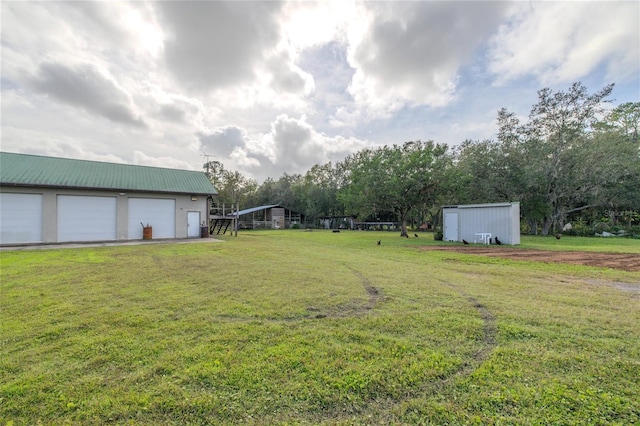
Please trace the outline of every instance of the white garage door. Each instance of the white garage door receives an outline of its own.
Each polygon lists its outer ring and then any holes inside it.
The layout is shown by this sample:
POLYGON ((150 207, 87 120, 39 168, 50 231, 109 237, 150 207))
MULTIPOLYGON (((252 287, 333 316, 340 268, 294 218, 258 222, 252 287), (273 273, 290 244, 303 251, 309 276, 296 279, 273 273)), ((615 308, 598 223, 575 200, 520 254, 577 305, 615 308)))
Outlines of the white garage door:
POLYGON ((75 196, 57 195, 57 212, 58 242, 77 241, 97 241, 116 240, 116 197, 84 196, 75 196))
POLYGON ((29 243, 42 242, 42 194, 22 194, 2 193, 0 196, 0 244, 25 243, 29 243))
POLYGON ((176 214, 175 207, 176 201, 172 199, 128 198, 128 239, 142 239, 143 235, 142 223, 145 226, 150 225, 152 228, 152 238, 175 238, 175 218, 176 214))

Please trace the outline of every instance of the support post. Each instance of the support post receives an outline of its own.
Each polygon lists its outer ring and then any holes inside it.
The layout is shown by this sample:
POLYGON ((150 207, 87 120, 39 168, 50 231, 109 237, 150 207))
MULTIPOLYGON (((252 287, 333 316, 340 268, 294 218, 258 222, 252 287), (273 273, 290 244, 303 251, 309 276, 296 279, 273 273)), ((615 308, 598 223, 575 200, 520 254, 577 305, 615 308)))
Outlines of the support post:
POLYGON ((239 216, 238 218, 239 207, 239 203, 236 203, 235 210, 234 223, 235 237, 239 236, 238 235, 238 224, 239 216))

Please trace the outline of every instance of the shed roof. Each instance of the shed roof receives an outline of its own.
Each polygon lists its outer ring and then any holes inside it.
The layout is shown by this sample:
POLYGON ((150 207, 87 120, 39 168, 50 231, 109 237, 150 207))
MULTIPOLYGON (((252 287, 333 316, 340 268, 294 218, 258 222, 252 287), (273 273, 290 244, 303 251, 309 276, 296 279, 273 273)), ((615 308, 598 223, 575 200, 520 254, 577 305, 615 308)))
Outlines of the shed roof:
POLYGON ((140 191, 216 195, 217 191, 203 172, 92 161, 50 157, 24 154, 0 152, 0 185, 17 186, 62 187, 81 189, 95 189, 123 191, 140 191))
POLYGON ((519 204, 519 202, 504 202, 502 203, 490 203, 480 204, 458 205, 450 205, 441 207, 444 209, 454 209, 459 208, 457 209, 474 208, 483 208, 506 207, 510 207, 516 204, 519 204))

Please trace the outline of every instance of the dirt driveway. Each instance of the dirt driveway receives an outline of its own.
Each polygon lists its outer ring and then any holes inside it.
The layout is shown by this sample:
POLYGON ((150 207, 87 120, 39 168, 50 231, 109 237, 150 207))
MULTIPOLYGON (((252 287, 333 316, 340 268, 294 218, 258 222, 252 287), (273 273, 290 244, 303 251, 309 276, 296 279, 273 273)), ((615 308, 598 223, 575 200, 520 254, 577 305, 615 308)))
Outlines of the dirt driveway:
POLYGON ((618 253, 584 252, 572 251, 551 251, 527 249, 520 249, 511 247, 481 246, 426 246, 421 249, 428 250, 451 251, 463 253, 518 260, 564 263, 618 269, 631 272, 640 271, 640 254, 618 253))

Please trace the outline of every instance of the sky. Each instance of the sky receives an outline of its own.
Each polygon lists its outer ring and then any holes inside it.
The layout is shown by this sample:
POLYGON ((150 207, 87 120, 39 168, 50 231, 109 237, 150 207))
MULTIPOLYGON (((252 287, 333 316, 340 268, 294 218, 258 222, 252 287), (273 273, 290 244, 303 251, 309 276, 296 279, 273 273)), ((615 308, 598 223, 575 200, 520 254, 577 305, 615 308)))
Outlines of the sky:
POLYGON ((614 82, 611 106, 640 100, 640 1, 408 1, 232 2, 210 1, 104 1, 31 2, 0 1, 1 35, 1 151, 202 171, 205 161, 220 161, 225 167, 260 181, 308 171, 314 164, 334 163, 361 149, 418 140, 445 143, 452 147, 464 141, 495 138, 497 111, 504 107, 526 120, 540 89, 567 90, 573 82, 580 81, 593 93, 614 82))

